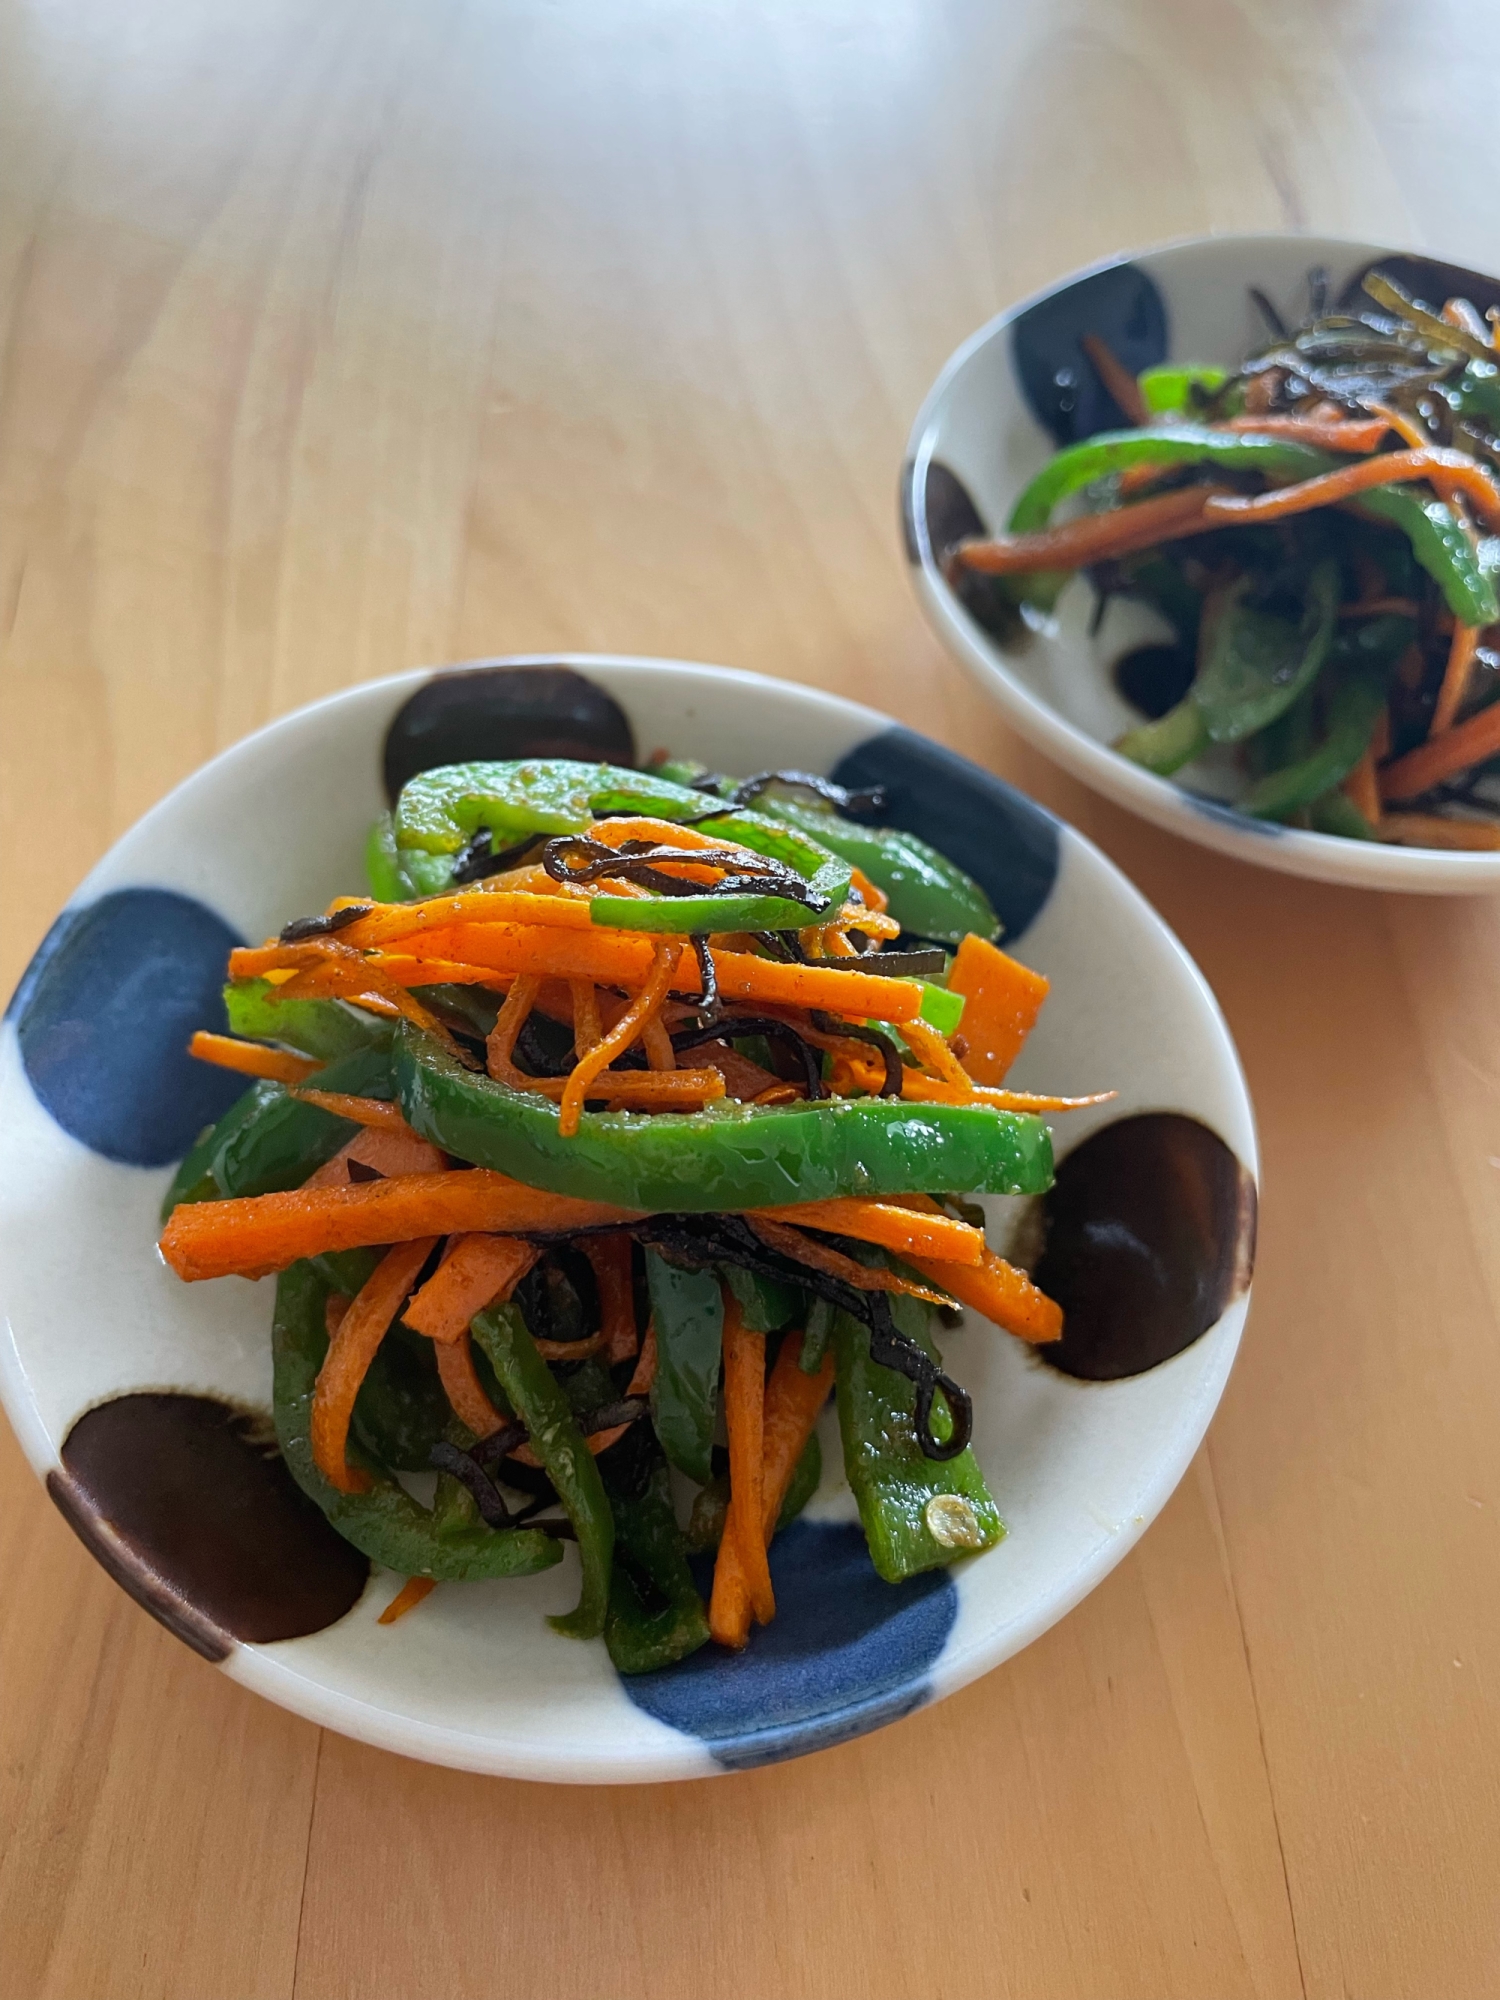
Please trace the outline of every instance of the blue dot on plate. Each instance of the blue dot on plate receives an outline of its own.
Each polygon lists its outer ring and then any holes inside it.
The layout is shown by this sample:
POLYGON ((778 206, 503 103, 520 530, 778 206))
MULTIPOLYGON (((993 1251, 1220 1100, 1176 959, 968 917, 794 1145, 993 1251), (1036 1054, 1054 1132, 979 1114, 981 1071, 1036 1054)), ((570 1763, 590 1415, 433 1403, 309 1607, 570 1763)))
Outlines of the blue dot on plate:
POLYGON ((1038 915, 1051 891, 1059 865, 1059 823, 1052 815, 995 776, 954 753, 898 725, 847 752, 830 775, 850 790, 879 786, 886 795, 886 806, 869 823, 893 825, 919 836, 973 877, 984 888, 1001 922, 1004 942, 1014 944, 1038 915))
POLYGON ((39 1101, 69 1135, 110 1160, 148 1168, 173 1163, 184 1155, 203 1126, 217 1119, 245 1088, 245 1079, 190 1058, 186 1047, 195 1029, 225 1029, 222 989, 228 953, 243 942, 215 913, 191 898, 161 889, 135 888, 109 893, 89 905, 64 911, 39 947, 6 1012, 15 1025, 26 1075, 39 1101))
POLYGON ((1022 391, 1034 415, 1061 446, 1103 431, 1126 427, 1129 420, 1102 380, 1081 343, 1090 334, 1098 336, 1132 376, 1167 359, 1169 337, 1167 311, 1159 289, 1145 272, 1130 263, 1120 263, 1086 276, 1044 298, 1018 316, 1011 326, 1012 356, 1022 391))
POLYGON ((776 1537, 769 1556, 778 1614, 769 1626, 754 1630, 749 1647, 738 1656, 709 1645, 679 1665, 646 1675, 621 1677, 630 1700, 654 1718, 704 1741, 717 1762, 729 1769, 746 1769, 841 1743, 913 1711, 928 1698, 928 1672, 940 1654, 956 1615, 957 1591, 947 1570, 932 1571, 894 1587, 877 1577, 859 1526, 797 1521, 776 1537))

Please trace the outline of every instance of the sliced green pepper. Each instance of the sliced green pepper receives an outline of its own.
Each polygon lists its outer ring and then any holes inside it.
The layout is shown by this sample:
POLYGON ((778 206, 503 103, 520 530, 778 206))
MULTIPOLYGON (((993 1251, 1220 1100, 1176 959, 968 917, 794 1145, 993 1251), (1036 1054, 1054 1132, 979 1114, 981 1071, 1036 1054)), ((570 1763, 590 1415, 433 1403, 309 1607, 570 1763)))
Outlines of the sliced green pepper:
POLYGON ((711 1269, 683 1269, 650 1250, 646 1251, 646 1270, 657 1344, 657 1369, 651 1392, 652 1418, 658 1439, 669 1461, 702 1485, 712 1479, 712 1448, 718 1408, 718 1388, 722 1354, 723 1304, 718 1275, 711 1269))
POLYGON ((514 1412, 528 1427, 530 1442, 574 1527, 583 1575, 581 1600, 572 1612, 549 1619, 554 1628, 568 1637, 594 1638, 603 1631, 609 1600, 615 1525, 598 1468, 574 1420, 568 1397, 542 1358, 517 1306, 503 1303, 489 1308, 472 1321, 472 1334, 491 1363, 514 1412))
POLYGON ((1386 697, 1382 681, 1354 675, 1337 687, 1330 703, 1324 740, 1309 757, 1260 778, 1240 801, 1240 810, 1257 817, 1280 820, 1301 806, 1308 805, 1341 783, 1363 757, 1386 697))
POLYGON ((980 1192, 1028 1194, 1046 1191, 1052 1179, 1051 1133, 1037 1117, 967 1105, 919 1105, 876 1097, 780 1107, 721 1103, 690 1114, 583 1113, 573 1137, 561 1137, 554 1104, 466 1070, 422 1033, 403 1023, 394 1042, 397 1089, 405 1115, 417 1131, 464 1160, 511 1174, 531 1185, 654 1212, 725 1211, 807 1201, 845 1194, 875 1195, 953 1186, 980 1192))
POLYGON ((238 1036, 278 1043, 325 1063, 368 1049, 389 1049, 392 1031, 390 1022, 333 1000, 276 1000, 277 988, 264 978, 230 982, 222 989, 230 1031, 238 1036))
MULTIPOLYGON (((841 1311, 834 1321, 838 1408, 846 1471, 877 1572, 892 1583, 994 1545, 1006 1531, 971 1449, 942 1462, 923 1455, 914 1428, 915 1389, 910 1380, 870 1361, 868 1328, 841 1311)), ((937 1358, 927 1327, 931 1311, 921 1302, 897 1295, 890 1301, 897 1328, 937 1358)), ((941 1441, 946 1414, 935 1408, 931 1428, 941 1441)))
POLYGON ((1115 745, 1122 754, 1166 776, 1213 743, 1235 743, 1257 733, 1290 708, 1317 677, 1327 657, 1336 626, 1340 580, 1337 563, 1330 559, 1316 565, 1307 577, 1300 616, 1294 620, 1255 601, 1260 579, 1247 572, 1207 602, 1201 624, 1198 675, 1184 700, 1162 717, 1124 734, 1115 745))
POLYGON ((1342 837, 1376 841, 1379 833, 1344 791, 1336 788, 1313 801, 1310 811, 1313 830, 1342 837))
POLYGON ((1186 411, 1194 406, 1194 392, 1199 389, 1211 393, 1221 387, 1228 378, 1226 369, 1211 365, 1166 363, 1143 371, 1137 376, 1137 384, 1148 411, 1157 416, 1186 411))
POLYGON ((674 1514, 667 1463, 658 1457, 641 1492, 628 1496, 608 1489, 615 1527, 615 1552, 604 1638, 612 1662, 620 1673, 642 1673, 670 1665, 698 1650, 710 1636, 704 1607, 687 1562, 683 1538, 674 1514), (638 1570, 665 1604, 655 1610, 648 1610, 632 1570, 638 1570))
POLYGON ((832 1332, 835 1309, 829 1300, 815 1297, 809 1304, 799 1357, 799 1366, 807 1374, 816 1374, 821 1366, 832 1332))
POLYGON ((818 1435, 815 1430, 809 1437, 795 1468, 778 1516, 775 1529, 778 1533, 803 1511, 820 1485, 822 1474, 822 1451, 818 1435))
POLYGON ((798 1286, 752 1272, 740 1266, 726 1265, 720 1273, 737 1300, 747 1330, 756 1333, 774 1333, 786 1327, 804 1310, 806 1295, 798 1286))
MULTIPOLYGON (((291 1096, 283 1085, 262 1079, 252 1086, 194 1146, 169 1189, 162 1209, 165 1217, 178 1202, 270 1193, 296 1187, 358 1133, 359 1126, 291 1096)), ((389 1100, 393 1089, 389 1051, 383 1047, 358 1050, 318 1071, 319 1088, 389 1100)))
MULTIPOLYGON (((374 1487, 362 1494, 344 1494, 327 1483, 313 1460, 310 1438, 311 1403, 318 1373, 328 1345, 323 1312, 329 1287, 307 1264, 295 1264, 279 1276, 273 1326, 273 1402, 278 1444, 292 1476, 345 1538, 375 1561, 405 1576, 423 1575, 442 1581, 526 1575, 551 1567, 561 1559, 559 1543, 541 1531, 525 1529, 495 1531, 478 1522, 468 1526, 440 1522, 397 1483, 370 1464, 374 1487)), ((362 1457, 357 1442, 350 1447, 356 1462, 362 1457)))
POLYGON ((990 941, 999 933, 999 922, 984 890, 958 867, 918 837, 898 828, 870 827, 839 817, 831 810, 788 799, 778 794, 765 798, 764 811, 807 834, 855 866, 889 897, 889 914, 913 935, 955 945, 971 931, 990 941))
POLYGON ((354 1406, 352 1425, 355 1437, 383 1467, 395 1471, 421 1472, 429 1469, 431 1447, 445 1437, 452 1420, 451 1408, 437 1372, 432 1341, 420 1337, 398 1322, 386 1335, 360 1387, 354 1406))
POLYGON ((1394 485, 1370 490, 1349 503, 1351 510, 1400 529, 1409 539, 1417 562, 1435 579, 1456 619, 1483 626, 1500 618, 1495 582, 1495 550, 1491 542, 1481 542, 1477 550, 1450 508, 1442 500, 1426 499, 1408 487, 1394 485))

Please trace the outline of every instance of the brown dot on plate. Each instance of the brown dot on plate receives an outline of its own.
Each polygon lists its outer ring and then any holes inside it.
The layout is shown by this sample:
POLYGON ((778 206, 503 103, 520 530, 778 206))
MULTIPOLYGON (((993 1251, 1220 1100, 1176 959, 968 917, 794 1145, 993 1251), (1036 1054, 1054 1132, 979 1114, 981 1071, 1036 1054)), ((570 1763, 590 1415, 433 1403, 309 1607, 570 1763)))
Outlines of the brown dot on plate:
POLYGON ((1055 1185, 1042 1201, 1044 1248, 1033 1275, 1037 1284, 1064 1308, 1064 1338, 1036 1351, 1046 1363, 1076 1377, 1103 1381, 1138 1374, 1182 1351, 1218 1321, 1229 1302, 1248 1286, 1253 1266, 1257 1205, 1254 1181, 1222 1139, 1199 1121, 1177 1113, 1150 1113, 1117 1120, 1092 1134, 1059 1164, 1055 1185))
POLYGON ((262 1643, 308 1635, 335 1623, 358 1601, 369 1577, 369 1560, 338 1535, 314 1503, 297 1488, 279 1454, 260 1435, 263 1421, 212 1397, 165 1392, 138 1392, 117 1397, 85 1413, 72 1427, 62 1447, 63 1469, 47 1476, 50 1495, 82 1541, 125 1590, 185 1642, 212 1661, 226 1658, 235 1642, 262 1643))

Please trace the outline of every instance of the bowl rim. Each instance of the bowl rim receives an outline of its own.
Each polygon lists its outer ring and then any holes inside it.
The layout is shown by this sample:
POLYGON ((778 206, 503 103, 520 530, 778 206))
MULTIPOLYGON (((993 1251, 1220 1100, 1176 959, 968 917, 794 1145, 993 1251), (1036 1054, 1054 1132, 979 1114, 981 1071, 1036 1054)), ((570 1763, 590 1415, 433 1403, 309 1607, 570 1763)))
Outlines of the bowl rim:
POLYGON ((919 604, 941 641, 1025 739, 1090 787, 1159 826, 1236 859, 1334 884, 1408 893, 1482 894, 1500 888, 1500 852, 1459 852, 1373 843, 1254 821, 1231 807, 1189 794, 1172 781, 1145 770, 1077 727, 1024 684, 950 590, 933 556, 926 510, 926 484, 941 413, 960 374, 1025 312, 1090 276, 1145 258, 1185 255, 1222 244, 1253 252, 1257 247, 1305 242, 1312 254, 1325 247, 1355 258, 1406 255, 1430 258, 1431 252, 1301 231, 1210 231, 1185 235, 1104 256, 1039 287, 992 317, 953 350, 924 397, 912 425, 900 474, 898 499, 910 576, 919 604))
MULTIPOLYGON (((583 1784, 657 1782, 717 1775, 693 1744, 570 1750, 567 1741, 488 1735, 403 1714, 298 1670, 295 1643, 237 1643, 219 1666, 231 1679, 295 1714, 381 1749, 487 1775, 583 1784)), ((877 732, 900 724, 882 711, 822 688, 707 663, 654 656, 556 651, 492 656, 422 667, 337 690, 272 719, 190 772, 118 837, 70 895, 64 909, 87 902, 109 882, 119 849, 193 791, 211 791, 229 770, 264 753, 331 709, 382 700, 393 713, 400 699, 438 674, 494 666, 558 665, 598 674, 605 687, 614 670, 640 668, 679 674, 709 693, 728 682, 790 704, 807 704, 877 732)), ((1174 1417, 1169 1447, 1145 1468, 1130 1517, 1070 1569, 1061 1571, 1023 1615, 993 1620, 958 1645, 949 1645, 929 1671, 927 1700, 940 1700, 1003 1663, 1066 1616, 1129 1552, 1171 1497, 1201 1444, 1235 1362, 1254 1288, 1248 1284, 1216 1322, 1214 1359, 1174 1417)), ((1245 1142, 1235 1150, 1260 1189, 1260 1154, 1254 1109, 1237 1047, 1211 986, 1171 926, 1115 863, 1077 829, 1057 819, 1064 841, 1134 915, 1152 929, 1187 980, 1209 1050, 1243 1119, 1245 1142)), ((59 1453, 33 1404, 4 1304, 0 1300, 0 1403, 36 1475, 43 1480, 59 1466, 59 1453)))

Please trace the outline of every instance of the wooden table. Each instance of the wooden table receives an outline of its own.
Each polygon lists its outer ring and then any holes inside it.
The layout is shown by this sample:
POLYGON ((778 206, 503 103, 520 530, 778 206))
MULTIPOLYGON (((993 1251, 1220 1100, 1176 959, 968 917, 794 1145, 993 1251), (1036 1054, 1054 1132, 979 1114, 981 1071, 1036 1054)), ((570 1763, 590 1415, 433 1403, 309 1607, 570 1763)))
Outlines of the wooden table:
POLYGON ((634 1792, 528 1787, 426 1769, 325 1734, 245 1695, 157 1628, 87 1559, 5 1438, 0 1448, 0 1989, 13 1996, 684 1996, 1462 1996, 1500 1989, 1500 1478, 1500 1030, 1500 921, 1494 903, 1409 900, 1306 886, 1185 847, 1093 799, 1010 738, 944 659, 917 614, 898 549, 894 482, 911 413, 948 350, 1006 301, 1102 252, 1205 228, 1313 228, 1406 241, 1500 268, 1492 131, 1500 13, 1476 3, 1177 0, 761 0, 702 6, 435 0, 11 0, 0 28, 0 289, 8 314, 0 421, 0 834, 4 843, 3 992, 86 867, 139 813, 214 750, 309 697, 415 663, 518 650, 590 648, 710 658, 856 694, 992 763, 1089 831, 1161 907, 1216 986, 1247 1063, 1265 1138, 1264 1255, 1250 1335, 1204 1453, 1141 1547, 1062 1626, 978 1686, 871 1739, 753 1776, 634 1792))

